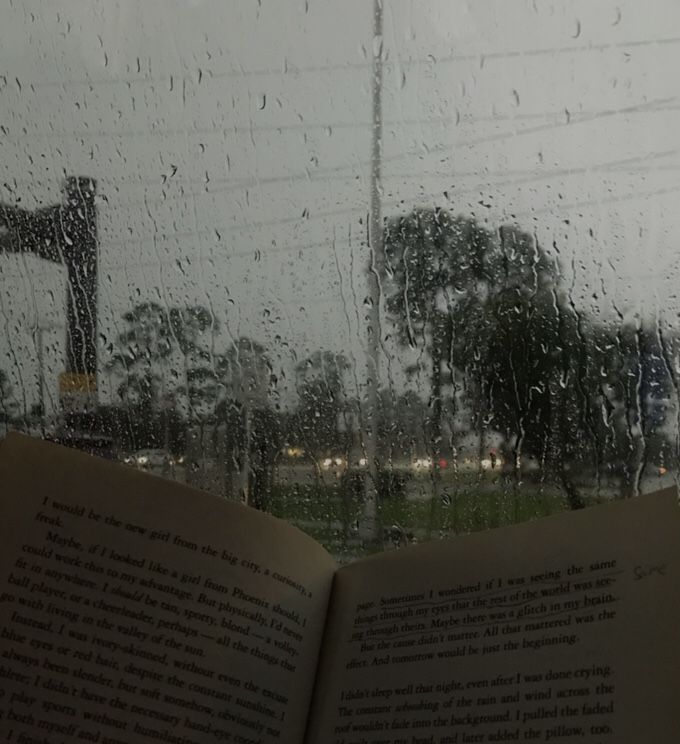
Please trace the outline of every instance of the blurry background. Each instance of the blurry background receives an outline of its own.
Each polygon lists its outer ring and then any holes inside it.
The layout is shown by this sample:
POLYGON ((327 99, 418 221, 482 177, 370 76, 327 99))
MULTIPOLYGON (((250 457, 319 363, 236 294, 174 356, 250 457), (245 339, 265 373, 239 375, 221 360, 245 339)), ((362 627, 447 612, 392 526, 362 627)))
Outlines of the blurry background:
POLYGON ((680 100, 673 72, 680 62, 680 6, 672 0, 549 1, 284 0, 242 3, 211 0, 23 0, 0 10, 0 432, 13 428, 80 447, 269 510, 302 526, 346 561, 368 549, 478 529, 654 489, 677 478, 680 353, 677 246, 680 100))

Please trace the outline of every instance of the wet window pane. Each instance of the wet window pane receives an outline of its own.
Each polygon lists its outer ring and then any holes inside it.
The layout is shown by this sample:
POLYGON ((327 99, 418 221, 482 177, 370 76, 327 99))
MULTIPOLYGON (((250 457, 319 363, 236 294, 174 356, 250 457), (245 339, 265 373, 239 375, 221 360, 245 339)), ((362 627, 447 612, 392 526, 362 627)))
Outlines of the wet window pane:
POLYGON ((679 60, 680 7, 672 0, 655 0, 653 13, 633 0, 570 3, 413 1, 162 2, 37 0, 3 7, 0 58, 0 433, 14 429, 69 444, 279 515, 301 526, 345 561, 371 550, 501 525, 653 490, 677 478, 680 354, 677 259, 678 96, 672 73, 679 60))

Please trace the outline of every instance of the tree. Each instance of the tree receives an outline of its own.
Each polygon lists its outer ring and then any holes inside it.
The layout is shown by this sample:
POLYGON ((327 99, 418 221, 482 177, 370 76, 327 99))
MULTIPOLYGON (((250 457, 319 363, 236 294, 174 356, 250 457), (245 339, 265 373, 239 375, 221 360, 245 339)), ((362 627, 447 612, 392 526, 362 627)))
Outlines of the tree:
POLYGON ((226 398, 241 405, 253 408, 265 407, 268 401, 273 371, 271 363, 263 345, 247 337, 240 337, 232 342, 224 354, 217 358, 216 363, 218 376, 226 391, 226 398))
POLYGON ((349 362, 344 354, 319 349, 296 366, 296 384, 299 397, 299 403, 297 411, 297 426, 306 449, 317 457, 322 453, 328 454, 349 443, 340 441, 339 419, 348 410, 345 388, 345 377, 350 369, 349 362))
POLYGON ((473 358, 478 358, 479 348, 471 348, 485 341, 488 330, 482 326, 485 315, 483 311, 493 278, 495 253, 491 234, 471 218, 453 216, 447 210, 426 208, 387 220, 385 233, 387 309, 397 327, 399 339, 402 345, 425 350, 430 360, 430 398, 429 437, 434 468, 434 483, 436 491, 442 450, 442 422, 444 411, 444 384, 455 386, 455 369, 468 366, 473 358))
POLYGON ((379 419, 378 426, 381 462, 389 463, 394 460, 406 458, 410 460, 417 455, 427 451, 425 436, 426 424, 429 413, 427 404, 412 390, 408 390, 402 393, 398 393, 388 388, 382 388, 379 394, 379 419))
POLYGON ((171 331, 183 358, 184 383, 181 387, 187 398, 189 420, 201 424, 206 423, 214 419, 219 398, 218 376, 216 370, 216 358, 213 350, 215 333, 218 329, 218 322, 208 309, 201 305, 170 308, 169 317, 171 331))
POLYGON ((260 508, 265 508, 268 500, 267 483, 271 482, 261 470, 270 471, 273 465, 273 456, 270 448, 261 444, 270 435, 266 429, 270 422, 269 412, 269 394, 273 373, 271 363, 262 345, 246 336, 235 339, 227 350, 216 362, 218 380, 225 388, 225 399, 220 407, 220 418, 235 425, 232 440, 234 458, 238 466, 240 481, 238 488, 244 501, 260 508))
POLYGON ((19 408, 18 402, 14 396, 13 387, 10 381, 9 376, 3 369, 0 369, 0 423, 4 424, 11 423, 17 417, 19 408))
POLYGON ((484 338, 482 381, 493 415, 496 428, 503 432, 510 447, 510 458, 515 472, 519 473, 523 454, 544 455, 542 449, 550 434, 554 387, 552 381, 569 372, 561 364, 574 356, 568 348, 573 338, 570 315, 564 309, 557 291, 557 280, 555 267, 532 236, 513 227, 499 229, 498 253, 486 305, 485 320, 488 330, 484 338), (568 353, 560 354, 566 346, 568 353))
POLYGON ((643 433, 648 424, 645 381, 650 381, 660 398, 670 393, 658 380, 663 367, 658 343, 643 332, 603 323, 590 318, 562 288, 557 263, 550 259, 533 237, 512 226, 499 230, 499 270, 486 304, 489 333, 481 356, 480 378, 493 425, 506 436, 508 454, 517 482, 520 478, 523 458, 528 455, 540 462, 542 473, 562 485, 571 509, 581 508, 585 503, 576 479, 593 484, 599 493, 601 474, 625 471, 628 484, 640 477, 650 438, 643 433))
POLYGON ((170 384, 167 365, 173 346, 173 341, 168 313, 163 307, 153 302, 143 302, 122 315, 127 327, 117 336, 115 350, 106 366, 120 381, 116 390, 128 414, 129 430, 125 438, 131 447, 168 445, 170 424, 174 409, 178 383, 170 384))
POLYGON ((250 478, 250 505, 257 509, 265 511, 269 508, 273 485, 274 462, 284 444, 284 431, 279 413, 270 406, 253 409, 252 416, 249 450, 250 478))
POLYGON ((208 339, 208 349, 212 346, 213 335, 218 329, 218 322, 211 312, 205 307, 201 305, 188 306, 171 308, 168 316, 171 330, 183 355, 190 355, 197 350, 206 349, 205 339, 206 333, 210 332, 208 339))
POLYGON ((164 365, 172 350, 172 339, 168 314, 163 307, 153 302, 145 302, 137 305, 122 316, 127 326, 118 336, 116 340, 117 349, 106 366, 116 375, 122 378, 117 388, 118 395, 127 406, 147 408, 153 411, 160 409, 166 383, 164 365))
POLYGON ((506 441, 506 457, 518 486, 525 457, 530 455, 551 468, 565 487, 572 507, 577 508, 584 503, 567 477, 565 450, 569 435, 592 428, 592 406, 586 393, 587 332, 583 315, 566 301, 560 285, 557 263, 549 258, 533 236, 514 226, 504 226, 494 234, 467 217, 455 217, 443 210, 425 208, 387 222, 386 245, 389 267, 387 307, 398 327, 401 344, 424 348, 431 363, 431 414, 429 426, 436 492, 442 437, 442 416, 447 404, 450 416, 449 431, 453 439, 456 430, 457 388, 463 386, 467 393, 469 427, 478 432, 480 468, 486 446, 486 433, 490 428, 501 432, 506 441), (443 394, 445 383, 451 392, 443 394))
POLYGON ((455 217, 442 209, 418 209, 387 221, 385 235, 387 269, 384 281, 387 309, 396 325, 400 344, 421 350, 430 370, 430 417, 426 428, 434 463, 434 488, 437 495, 437 467, 447 422, 453 451, 460 412, 467 414, 470 428, 478 433, 480 469, 485 452, 487 431, 494 430, 504 436, 504 459, 518 489, 528 459, 538 461, 542 478, 554 479, 563 489, 572 509, 585 505, 577 482, 593 478, 599 491, 601 474, 619 476, 623 493, 637 493, 649 459, 666 462, 670 444, 665 425, 670 398, 680 389, 674 361, 678 355, 675 336, 648 329, 643 322, 612 325, 593 319, 575 303, 562 284, 559 266, 531 234, 512 224, 490 232, 468 217, 455 217), (468 403, 459 411, 458 391, 464 388, 468 403))
POLYGON ((670 463, 673 434, 677 437, 677 424, 674 434, 667 427, 669 411, 673 406, 671 401, 677 394, 676 350, 677 339, 674 334, 663 334, 660 328, 652 327, 638 318, 617 325, 604 325, 600 334, 607 340, 606 353, 602 355, 600 366, 604 380, 603 393, 607 415, 601 438, 606 447, 602 460, 606 473, 620 480, 620 492, 624 495, 637 495, 643 478, 651 462, 660 466, 670 463))
POLYGON ((458 353, 457 358, 473 360, 465 365, 467 381, 474 392, 475 407, 484 415, 477 425, 487 422, 505 437, 505 460, 509 463, 516 487, 520 483, 525 460, 529 456, 540 463, 543 473, 554 476, 563 487, 572 508, 581 508, 584 503, 569 473, 575 442, 580 446, 593 437, 593 395, 597 394, 589 358, 590 325, 585 316, 569 301, 561 287, 557 262, 551 260, 533 236, 514 226, 500 227, 496 239, 489 243, 488 276, 484 292, 473 313, 465 312, 472 321, 465 332, 462 328, 457 338, 468 339, 465 354, 458 353))

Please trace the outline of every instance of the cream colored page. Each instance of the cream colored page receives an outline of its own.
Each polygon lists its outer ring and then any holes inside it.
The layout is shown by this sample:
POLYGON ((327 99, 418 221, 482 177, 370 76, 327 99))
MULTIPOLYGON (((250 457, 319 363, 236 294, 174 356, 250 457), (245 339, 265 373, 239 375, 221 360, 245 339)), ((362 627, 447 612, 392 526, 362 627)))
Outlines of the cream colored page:
POLYGON ((593 744, 675 744, 680 734, 680 673, 678 632, 680 627, 680 519, 675 494, 667 492, 497 531, 385 554, 337 571, 312 720, 306 741, 310 744, 456 744, 524 741, 593 744))
POLYGON ((297 530, 269 516, 115 465, 39 442, 13 436, 0 447, 0 735, 2 742, 65 742, 201 744, 208 741, 245 743, 302 742, 328 598, 335 565, 322 548, 297 530))

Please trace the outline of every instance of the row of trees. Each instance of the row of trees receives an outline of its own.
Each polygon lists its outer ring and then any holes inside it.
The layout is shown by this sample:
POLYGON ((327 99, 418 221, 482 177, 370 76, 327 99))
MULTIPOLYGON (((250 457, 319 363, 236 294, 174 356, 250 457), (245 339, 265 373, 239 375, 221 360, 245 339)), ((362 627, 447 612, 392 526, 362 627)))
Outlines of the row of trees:
MULTIPOLYGON (((262 344, 243 336, 232 340, 223 352, 214 349, 218 323, 205 307, 197 306, 167 309, 156 303, 142 303, 123 315, 125 328, 116 339, 107 368, 117 382, 116 393, 129 417, 136 422, 157 420, 167 410, 170 420, 180 419, 199 427, 238 418, 243 422, 252 417, 265 423, 270 438, 304 449, 315 460, 332 453, 338 453, 356 444, 363 412, 362 402, 348 393, 347 384, 351 366, 345 354, 326 350, 317 350, 296 364, 294 371, 297 400, 293 409, 283 410, 273 402, 278 380, 267 350, 262 344)), ((379 427, 383 456, 405 455, 415 447, 424 448, 425 425, 429 416, 428 405, 411 391, 400 393, 386 389, 380 394, 379 427)))
MULTIPOLYGON (((521 478, 523 462, 528 456, 539 461, 544 475, 562 484, 574 509, 583 505, 573 473, 590 474, 597 484, 603 475, 619 477, 624 491, 636 491, 652 454, 658 459, 670 450, 664 431, 665 407, 677 388, 678 333, 664 333, 658 325, 650 329, 643 321, 611 323, 592 316, 577 305, 564 286, 557 261, 548 256, 533 236, 512 226, 490 231, 468 217, 456 217, 444 210, 423 209, 389 220, 385 238, 388 272, 386 303, 403 345, 425 349, 430 373, 432 443, 436 468, 447 411, 455 415, 456 388, 464 388, 469 404, 469 428, 477 433, 481 454, 489 431, 501 432, 505 457, 511 463, 516 482, 521 478)), ((448 425, 449 448, 455 448, 455 428, 448 425)))
POLYGON ((116 393, 121 403, 116 430, 126 449, 161 446, 170 450, 192 449, 187 439, 195 438, 200 449, 220 450, 223 466, 232 472, 232 487, 249 497, 250 502, 264 508, 272 485, 272 466, 284 445, 299 447, 311 456, 318 470, 320 458, 348 446, 350 430, 343 431, 342 419, 349 413, 345 385, 349 364, 344 355, 321 349, 296 365, 295 374, 298 401, 294 411, 284 411, 276 404, 277 376, 266 347, 246 336, 231 339, 226 349, 216 350, 218 322, 206 307, 198 306, 171 308, 148 302, 139 304, 123 316, 125 326, 112 345, 108 371, 116 382, 116 393), (208 440, 219 430, 226 439, 219 448, 208 440))
MULTIPOLYGON (((404 347, 419 350, 421 361, 407 371, 429 378, 429 396, 424 411, 417 398, 384 391, 377 414, 383 457, 421 441, 429 446, 437 487, 439 460, 454 457, 474 436, 479 463, 500 434, 503 458, 519 483, 527 460, 539 464, 543 476, 562 485, 574 508, 583 505, 578 482, 618 478, 624 491, 635 492, 649 462, 670 464, 672 447, 663 426, 668 425, 666 408, 675 391, 678 335, 639 321, 606 321, 580 308, 564 285, 557 259, 548 255, 533 236, 511 225, 491 231, 474 220, 439 209, 422 209, 387 220, 385 232, 386 272, 382 284, 387 312, 404 347)), ((205 308, 168 309, 147 302, 124 316, 129 329, 118 339, 119 350, 109 366, 125 375, 118 392, 128 408, 137 405, 159 410, 166 395, 176 402, 181 398, 189 421, 225 420, 238 413, 252 433, 253 415, 270 429, 262 436, 296 443, 317 456, 348 445, 348 435, 362 418, 361 401, 350 400, 344 389, 350 365, 344 355, 320 350, 298 364, 295 371, 299 402, 293 414, 273 414, 268 395, 276 381, 265 347, 248 338, 238 338, 221 355, 213 351, 216 320, 205 308), (185 383, 168 390, 162 363, 175 347, 182 354, 185 383)))
MULTIPOLYGON (((511 225, 492 231, 472 219, 438 209, 420 209, 385 221, 385 273, 381 282, 384 305, 401 344, 421 360, 406 370, 420 381, 421 395, 383 390, 377 411, 380 461, 425 447, 433 462, 433 484, 438 489, 440 460, 454 460, 474 442, 478 464, 500 440, 501 454, 516 484, 521 480, 527 462, 539 463, 541 476, 561 484, 575 509, 584 503, 579 487, 617 477, 624 491, 635 492, 649 462, 666 463, 678 454, 668 437, 668 402, 677 399, 678 335, 641 321, 606 321, 580 308, 564 285, 558 262, 544 251, 533 236, 511 225)), ((248 479, 255 472, 256 493, 265 494, 273 461, 283 445, 299 446, 316 459, 361 445, 355 436, 365 423, 365 407, 346 392, 351 365, 343 354, 319 349, 295 367, 296 406, 284 412, 274 404, 278 380, 266 347, 249 337, 233 338, 225 349, 218 349, 218 321, 205 306, 169 307, 144 301, 123 315, 123 329, 110 345, 106 370, 114 381, 118 403, 108 412, 107 425, 127 450, 158 445, 177 452, 186 448, 187 434, 222 424, 231 435, 225 451, 233 469, 248 479)), ((15 416, 7 376, 0 376, 0 416, 15 416)))
MULTIPOLYGON (((172 411, 190 423, 201 425, 224 419, 229 410, 252 412, 272 408, 272 393, 276 390, 278 381, 269 354, 263 345, 246 336, 233 339, 222 352, 214 349, 219 322, 202 306, 168 309, 156 303, 141 303, 124 315, 125 329, 116 339, 107 368, 116 381, 116 393, 125 409, 137 411, 144 418, 151 419, 164 410, 172 411)), ((308 449, 322 451, 333 446, 337 435, 339 418, 346 408, 345 379, 350 366, 344 355, 327 351, 317 351, 297 365, 295 371, 299 402, 295 417, 299 420, 298 436, 315 444, 308 449)))

